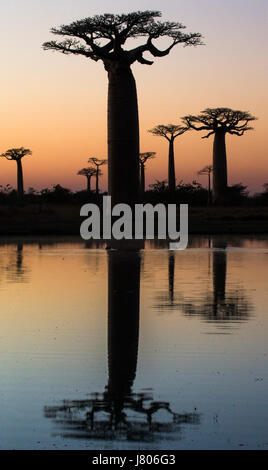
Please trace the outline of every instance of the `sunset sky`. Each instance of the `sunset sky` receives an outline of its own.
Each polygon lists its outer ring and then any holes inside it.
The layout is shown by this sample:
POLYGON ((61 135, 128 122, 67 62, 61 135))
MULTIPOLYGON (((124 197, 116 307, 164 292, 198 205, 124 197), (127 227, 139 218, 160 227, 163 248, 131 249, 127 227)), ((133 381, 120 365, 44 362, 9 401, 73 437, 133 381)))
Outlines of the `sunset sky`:
MULTIPOLYGON (((146 175, 147 183, 167 179, 167 142, 163 139, 148 134, 147 130, 158 124, 178 123, 180 117, 186 114, 195 114, 207 107, 229 107, 250 112, 259 118, 254 124, 255 130, 247 133, 243 137, 227 136, 229 184, 243 182, 252 191, 259 191, 263 183, 268 182, 267 159, 267 142, 268 102, 267 83, 268 69, 267 52, 268 0, 135 0, 129 8, 124 0, 10 0, 0 2, 1 65, 0 154, 9 148, 22 146, 32 149, 33 155, 24 159, 25 187, 45 188, 58 183, 73 189, 85 188, 84 178, 75 175, 78 170, 87 165, 88 157, 107 158, 106 106, 107 96, 107 76, 101 61, 96 63, 81 56, 68 56, 54 52, 42 50, 42 43, 52 38, 50 28, 89 16, 105 13, 125 13, 135 10, 160 10, 163 14, 163 20, 178 21, 186 25, 189 32, 200 32, 204 37, 205 46, 189 47, 176 46, 167 57, 156 59, 153 66, 134 64, 133 69, 138 89, 141 139, 141 151, 157 151, 157 158, 148 164, 146 175)), ((211 164, 213 138, 202 140, 202 132, 189 132, 177 139, 175 148, 176 170, 177 181, 190 182, 197 177, 197 171, 207 164, 211 164)), ((16 164, 2 159, 0 163, 0 184, 16 185, 16 164)), ((107 168, 101 182, 101 189, 107 189, 107 168)), ((206 184, 205 177, 198 177, 200 182, 206 184)))

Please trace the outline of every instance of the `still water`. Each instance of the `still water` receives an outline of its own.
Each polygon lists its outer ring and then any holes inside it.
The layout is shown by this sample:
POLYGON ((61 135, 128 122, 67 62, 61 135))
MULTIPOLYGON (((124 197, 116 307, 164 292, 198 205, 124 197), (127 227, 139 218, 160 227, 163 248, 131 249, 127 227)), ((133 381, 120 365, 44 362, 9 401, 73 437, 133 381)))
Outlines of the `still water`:
POLYGON ((115 250, 106 250, 104 245, 86 244, 74 239, 0 240, 0 294, 1 298, 0 361, 0 449, 268 449, 268 238, 194 237, 185 251, 169 251, 164 244, 147 243, 142 250, 123 253, 115 250))

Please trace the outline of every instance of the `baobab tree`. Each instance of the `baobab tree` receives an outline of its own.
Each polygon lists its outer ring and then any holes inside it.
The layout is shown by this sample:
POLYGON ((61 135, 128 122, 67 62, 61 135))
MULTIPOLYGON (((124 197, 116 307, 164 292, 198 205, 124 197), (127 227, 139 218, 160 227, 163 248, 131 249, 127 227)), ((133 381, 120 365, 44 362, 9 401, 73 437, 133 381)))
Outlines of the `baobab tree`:
POLYGON ((207 175, 208 177, 208 205, 212 204, 211 203, 211 174, 213 171, 213 167, 212 165, 208 165, 201 169, 202 170, 198 171, 198 175, 207 175))
POLYGON ((32 151, 30 149, 26 149, 23 147, 19 148, 15 148, 9 149, 4 153, 0 156, 2 157, 8 159, 6 160, 11 160, 16 161, 17 165, 17 191, 18 199, 22 201, 24 194, 23 179, 22 158, 28 155, 32 155, 32 151))
POLYGON ((183 33, 185 26, 176 22, 162 22, 157 19, 162 16, 160 11, 139 11, 133 13, 117 15, 107 14, 86 18, 58 28, 52 28, 51 33, 66 38, 62 41, 50 41, 43 44, 44 49, 57 51, 67 54, 81 55, 95 61, 102 60, 105 69, 108 73, 109 86, 108 91, 108 150, 109 172, 109 193, 112 197, 112 205, 121 202, 132 204, 139 199, 139 127, 136 85, 131 69, 132 63, 137 62, 150 66, 153 62, 144 57, 144 53, 149 53, 154 57, 163 57, 169 54, 173 47, 180 43, 188 46, 201 44, 201 35, 197 33, 183 33), (145 38, 144 43, 128 50, 123 48, 127 40, 145 38), (170 39, 171 43, 163 50, 158 49, 154 41, 160 38, 170 39))
POLYGON ((99 178, 102 174, 100 168, 102 166, 108 163, 106 159, 99 159, 95 157, 90 157, 92 158, 89 158, 88 162, 94 164, 96 168, 96 194, 99 194, 99 178))
POLYGON ((174 140, 179 136, 185 133, 188 129, 188 127, 177 125, 170 124, 168 125, 159 125, 148 131, 156 136, 163 137, 168 140, 169 144, 168 168, 168 187, 170 191, 175 191, 176 187, 175 165, 174 156, 174 140))
POLYGON ((229 108, 207 108, 198 115, 197 116, 189 115, 184 117, 183 120, 190 128, 199 131, 210 131, 203 138, 208 138, 212 135, 214 135, 213 155, 213 181, 212 198, 214 203, 219 204, 224 203, 228 186, 227 173, 226 144, 225 140, 226 134, 241 136, 247 131, 254 129, 248 126, 248 123, 257 119, 249 113, 237 110, 233 110, 229 108))
POLYGON ((88 168, 84 168, 78 171, 77 175, 80 175, 86 177, 87 181, 87 192, 90 193, 91 191, 91 180, 92 176, 96 176, 97 171, 96 169, 91 167, 86 167, 88 168))
POLYGON ((140 180, 141 194, 143 195, 145 191, 145 165, 148 160, 155 158, 156 152, 143 152, 145 153, 140 153, 139 157, 140 165, 140 180))

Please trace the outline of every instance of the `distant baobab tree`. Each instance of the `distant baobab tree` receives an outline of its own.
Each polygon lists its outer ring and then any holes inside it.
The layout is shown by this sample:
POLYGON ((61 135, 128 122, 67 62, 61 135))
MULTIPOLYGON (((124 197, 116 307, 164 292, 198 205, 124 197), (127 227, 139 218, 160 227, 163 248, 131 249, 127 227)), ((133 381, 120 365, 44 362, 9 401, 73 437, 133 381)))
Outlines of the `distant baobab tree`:
POLYGON ((169 147, 168 168, 168 185, 169 191, 175 191, 176 187, 175 165, 174 156, 174 140, 188 130, 188 127, 177 125, 170 124, 168 125, 159 125, 148 131, 156 136, 160 136, 166 138, 169 142, 169 147))
POLYGON ((95 61, 102 60, 105 69, 108 73, 109 86, 108 91, 108 149, 109 171, 109 193, 112 197, 112 205, 122 202, 132 204, 139 199, 139 129, 137 95, 135 81, 130 66, 137 61, 142 64, 151 65, 153 62, 144 57, 144 53, 148 52, 154 57, 162 57, 168 55, 174 46, 181 43, 187 46, 195 46, 201 44, 201 35, 197 33, 185 33, 181 30, 185 28, 181 23, 171 22, 161 22, 155 19, 161 17, 161 11, 139 11, 121 15, 107 14, 99 15, 83 19, 51 30, 53 34, 66 37, 62 42, 50 41, 43 44, 44 50, 54 50, 67 54, 82 55, 95 61), (128 50, 123 48, 127 40, 145 38, 144 43, 128 50), (172 43, 162 51, 152 42, 160 38, 170 39, 172 43))
POLYGON ((91 191, 91 180, 92 176, 96 176, 97 171, 96 169, 91 167, 86 167, 88 168, 84 168, 78 171, 77 175, 80 175, 86 177, 87 181, 87 192, 90 193, 91 191))
POLYGON ((99 159, 94 157, 90 157, 92 158, 89 158, 88 162, 94 164, 96 168, 96 194, 99 194, 99 178, 102 174, 100 168, 100 166, 107 164, 107 160, 105 159, 99 159))
POLYGON ((22 158, 28 155, 32 155, 32 151, 30 149, 26 149, 23 147, 19 148, 13 148, 8 150, 0 156, 6 158, 7 160, 11 160, 16 161, 17 165, 17 188, 18 200, 22 200, 24 195, 23 176, 22 162, 22 158))
POLYGON ((201 169, 202 170, 198 171, 198 175, 208 175, 208 205, 212 204, 211 203, 211 174, 213 171, 213 167, 212 165, 208 165, 201 169))
POLYGON ((233 135, 242 136, 246 131, 254 129, 248 126, 249 122, 256 120, 256 118, 249 113, 228 108, 207 108, 198 115, 197 116, 189 115, 184 117, 183 120, 189 127, 198 131, 210 131, 202 138, 207 138, 214 134, 213 159, 213 185, 212 194, 213 202, 219 204, 224 203, 228 186, 227 179, 227 171, 226 148, 225 137, 227 133, 233 135))
POLYGON ((145 165, 148 160, 151 159, 155 158, 156 152, 143 152, 145 153, 140 153, 139 157, 140 165, 140 178, 141 194, 143 195, 145 191, 145 165))

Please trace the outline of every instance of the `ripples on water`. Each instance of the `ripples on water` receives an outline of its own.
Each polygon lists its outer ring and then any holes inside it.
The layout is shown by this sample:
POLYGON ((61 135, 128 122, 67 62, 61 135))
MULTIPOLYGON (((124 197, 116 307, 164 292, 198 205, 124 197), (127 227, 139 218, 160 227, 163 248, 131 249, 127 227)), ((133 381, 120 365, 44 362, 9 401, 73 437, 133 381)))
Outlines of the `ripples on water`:
POLYGON ((1 353, 1 413, 4 424, 0 433, 0 448, 34 449, 63 448, 123 449, 230 448, 266 448, 268 444, 267 379, 268 352, 267 341, 267 283, 268 243, 267 239, 227 237, 194 237, 185 252, 169 251, 164 243, 148 242, 143 250, 129 252, 106 251, 103 243, 82 243, 78 240, 23 240, 0 244, 0 291, 2 302, 0 349, 1 353))

